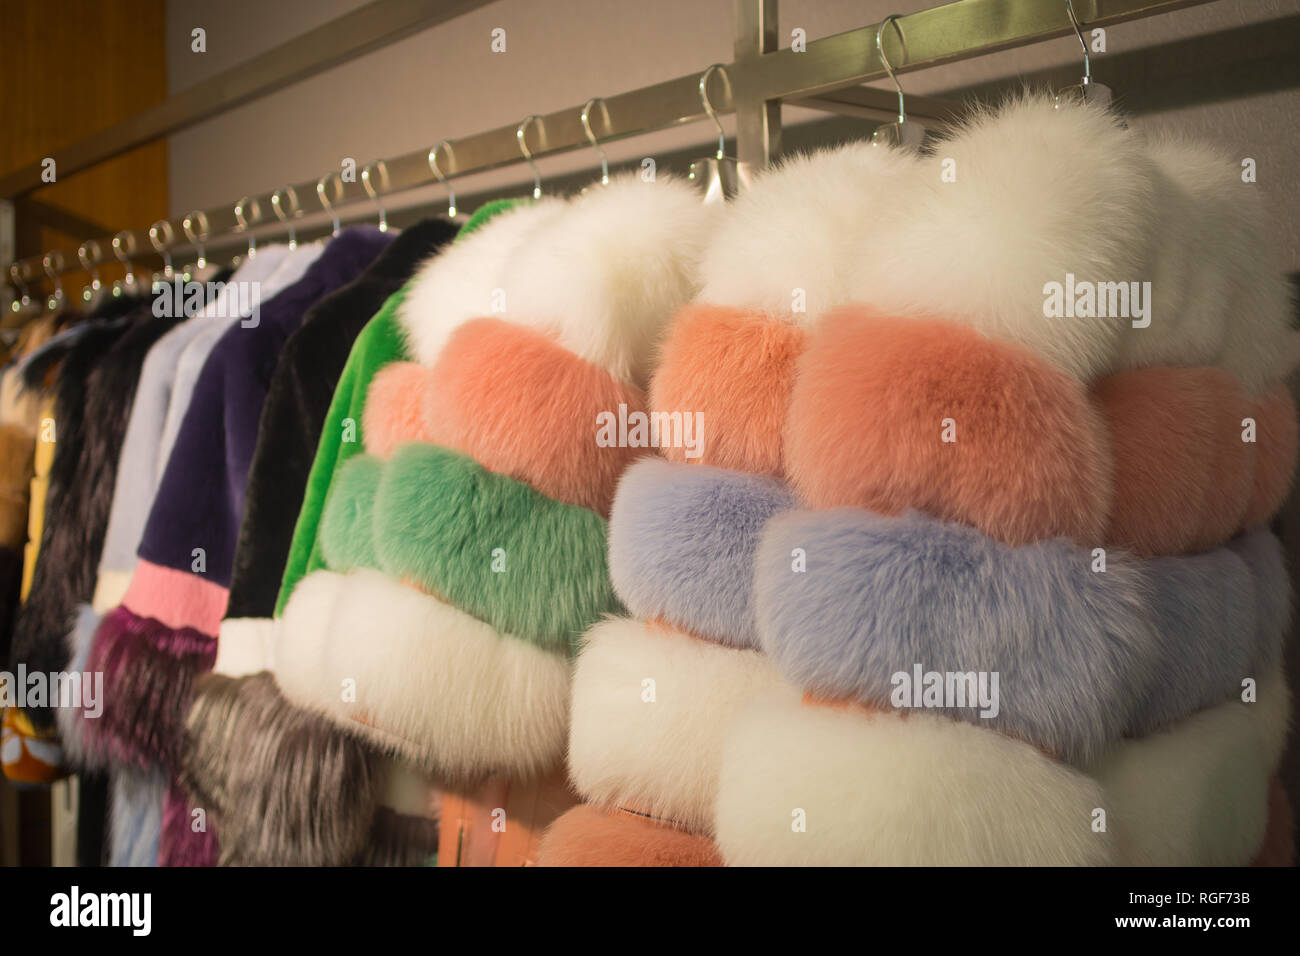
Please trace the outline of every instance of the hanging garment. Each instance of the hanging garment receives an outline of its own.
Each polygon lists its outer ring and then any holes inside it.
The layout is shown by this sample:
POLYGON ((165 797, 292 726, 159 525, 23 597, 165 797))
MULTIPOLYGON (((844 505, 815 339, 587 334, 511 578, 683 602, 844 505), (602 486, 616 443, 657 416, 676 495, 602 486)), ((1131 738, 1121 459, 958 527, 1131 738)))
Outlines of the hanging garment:
POLYGON ((289 252, 287 246, 269 246, 241 264, 232 274, 215 276, 211 281, 216 297, 191 319, 160 340, 146 358, 119 463, 119 470, 92 607, 101 615, 119 604, 127 588, 152 501, 171 452, 174 430, 164 439, 165 425, 174 406, 182 418, 193 390, 194 377, 177 378, 178 365, 189 344, 206 331, 224 331, 233 321, 245 319, 243 306, 252 302, 231 290, 259 288, 270 292, 274 287, 264 284, 289 252))
MULTIPOLYGON (((291 707, 271 682, 255 679, 234 682, 212 674, 188 721, 185 782, 201 803, 217 807, 227 829, 222 846, 222 863, 262 865, 344 865, 363 856, 372 860, 401 858, 401 849, 384 842, 407 833, 418 836, 426 829, 374 809, 386 782, 383 762, 369 749, 312 712, 291 707), (248 748, 258 739, 283 742, 279 747, 248 748), (274 805, 274 815, 263 810, 274 805), (304 787, 301 780, 317 781, 304 787)), ((323 566, 318 536, 321 509, 335 469, 358 453, 363 441, 365 400, 372 377, 391 362, 408 358, 405 336, 396 316, 412 285, 392 294, 357 338, 332 399, 308 480, 285 570, 281 599, 306 568, 323 566)), ((457 235, 457 243, 475 235, 482 226, 516 205, 508 201, 488 204, 476 212, 457 235)), ((247 654, 235 656, 246 666, 271 667, 271 655, 261 664, 248 663, 247 654)))
POLYGON ((237 545, 227 612, 218 646, 217 671, 234 675, 265 669, 264 653, 240 664, 241 644, 250 643, 264 649, 270 642, 259 638, 243 641, 241 630, 265 630, 270 622, 308 476, 337 383, 356 337, 389 296, 397 292, 414 272, 418 262, 435 253, 456 234, 455 226, 443 220, 426 220, 404 230, 359 278, 311 307, 301 327, 286 344, 268 392, 249 479, 244 518, 237 545))
MULTIPOLYGON (((111 351, 129 327, 119 319, 84 324, 85 332, 68 343, 58 376, 53 420, 42 425, 43 437, 57 440, 49 467, 48 504, 45 508, 30 587, 16 623, 10 657, 10 672, 53 674, 65 669, 61 633, 71 618, 86 576, 82 569, 96 560, 102 537, 100 495, 94 480, 112 468, 113 437, 114 413, 124 419, 130 400, 131 376, 119 381, 111 351)), ((33 727, 53 741, 54 711, 48 702, 22 708, 33 727)), ((27 779, 28 783, 48 782, 63 771, 51 765, 46 779, 27 779)), ((29 387, 40 383, 31 379, 42 368, 35 364, 27 369, 29 387)))
MULTIPOLYGON (((596 804, 570 812, 547 835, 543 863, 694 864, 716 861, 706 837, 716 833, 727 863, 1247 863, 1259 851, 1287 712, 1287 691, 1276 670, 1288 589, 1276 542, 1258 529, 1285 499, 1295 461, 1295 412, 1287 393, 1260 375, 1246 388, 1222 368, 1156 368, 1120 372, 1083 388, 1063 369, 1022 347, 1038 332, 1012 324, 1020 288, 985 272, 981 294, 935 305, 945 286, 901 270, 892 288, 865 288, 835 256, 843 244, 874 274, 875 247, 809 239, 805 223, 827 221, 854 231, 862 204, 908 197, 915 160, 852 148, 786 164, 736 203, 705 256, 702 299, 676 321, 651 392, 655 412, 699 411, 710 425, 700 462, 782 478, 791 488, 719 469, 638 463, 623 481, 611 524, 611 575, 626 606, 649 623, 607 622, 590 631, 575 674, 570 759, 574 784, 596 804), (963 711, 898 714, 890 678, 920 662, 926 672, 1000 672, 1009 694, 992 720, 963 711), (892 316, 848 301, 927 302, 935 314, 892 316), (659 705, 638 709, 640 680, 652 672, 659 705), (1092 565, 1096 553, 1054 538, 1107 545, 1105 574, 1092 565), (1237 703, 1245 677, 1258 682, 1259 704, 1237 703), (1111 830, 1095 834, 1088 824, 1094 808, 1107 809, 1111 830), (978 306, 1001 295, 1003 305, 981 326, 978 306), (1242 441, 1244 419, 1258 426, 1254 441, 1242 441), (956 442, 941 441, 945 420, 956 427, 956 442), (796 687, 770 682, 772 664, 796 687)), ((1026 263, 1045 246, 1034 232, 1000 231, 995 219, 973 217, 961 229, 987 225, 990 237, 967 236, 992 263, 1026 263)), ((990 118, 984 147, 1014 142, 1023 103, 990 118)), ((1000 216, 1073 226, 1005 196, 1000 216)), ((1122 354, 1096 319, 1082 333, 1096 356, 1122 354)), ((1249 323, 1283 345, 1285 322, 1266 310, 1249 323)), ((998 170, 1001 164, 953 143, 954 153, 998 170)), ((1040 146, 1030 155, 1059 175, 1060 164, 1040 146)), ((954 195, 957 212, 969 210, 970 195, 954 195)), ((959 160, 959 179, 982 166, 959 160)))
POLYGON ((300 580, 277 631, 276 677, 287 698, 328 716, 336 724, 434 773, 468 805, 489 789, 512 822, 503 838, 490 826, 464 825, 468 813, 443 801, 439 864, 531 862, 540 829, 571 800, 558 769, 566 734, 569 655, 584 626, 615 607, 604 566, 604 517, 617 475, 640 450, 598 444, 592 431, 599 411, 638 406, 659 332, 674 308, 694 291, 693 264, 713 213, 690 190, 676 184, 623 181, 566 203, 543 202, 503 217, 434 261, 403 304, 402 318, 417 362, 387 367, 372 383, 365 413, 366 456, 352 459, 336 474, 321 522, 322 553, 328 568, 300 580), (339 705, 332 674, 357 675, 357 706, 339 705), (364 624, 356 616, 381 606, 386 612, 364 624), (500 369, 497 383, 485 381, 488 368, 500 369))
MULTIPOLYGON (((315 299, 354 279, 389 241, 389 236, 372 229, 354 229, 341 234, 297 281, 267 303, 257 316, 228 327, 208 356, 158 489, 140 545, 140 559, 122 605, 105 616, 97 630, 89 659, 91 669, 105 671, 106 702, 103 716, 82 729, 88 746, 102 748, 122 764, 177 769, 181 722, 195 675, 210 667, 225 597, 262 402, 281 349, 315 299), (214 434, 225 435, 222 442, 211 441, 214 434)), ((192 829, 183 796, 173 788, 165 800, 160 862, 205 862, 215 857, 208 833, 192 829)))
MULTIPOLYGON (((167 456, 161 459, 158 480, 176 441, 200 374, 210 354, 225 334, 234 326, 255 329, 260 320, 260 310, 283 291, 294 286, 320 257, 331 240, 322 240, 288 249, 264 278, 252 278, 242 282, 230 281, 222 291, 227 295, 216 321, 202 324, 196 334, 186 344, 176 361, 172 387, 172 398, 168 405, 162 432, 161 447, 167 450, 167 456)), ((261 258, 260 251, 253 261, 261 258)))
POLYGON ((34 320, 24 328, 11 354, 11 361, 0 374, 0 520, 0 658, 8 662, 13 622, 17 612, 22 579, 23 551, 27 536, 35 436, 39 424, 41 392, 24 387, 17 363, 55 334, 56 317, 49 315, 34 320))
MULTIPOLYGON (((260 713, 262 693, 279 694, 269 679, 249 683, 217 680, 216 675, 242 676, 266 668, 272 610, 305 486, 338 378, 353 342, 367 320, 412 274, 420 261, 432 254, 455 234, 454 225, 431 219, 404 230, 358 279, 315 304, 285 347, 273 376, 261 419, 235 560, 226 619, 222 622, 213 679, 201 679, 193 709, 201 713, 210 707, 222 716, 213 727, 214 741, 189 726, 187 751, 183 756, 186 787, 219 823, 227 816, 218 795, 226 792, 223 743, 236 725, 228 710, 245 696, 260 713), (218 770, 202 770, 212 760, 218 760, 218 770), (204 684, 211 685, 211 699, 205 701, 204 684)), ((243 836, 223 823, 223 859, 237 862, 243 836)), ((260 841, 261 814, 253 816, 260 841)), ((276 862, 293 862, 297 857, 280 856, 276 862)), ((230 823, 233 829, 244 819, 237 815, 230 823)))

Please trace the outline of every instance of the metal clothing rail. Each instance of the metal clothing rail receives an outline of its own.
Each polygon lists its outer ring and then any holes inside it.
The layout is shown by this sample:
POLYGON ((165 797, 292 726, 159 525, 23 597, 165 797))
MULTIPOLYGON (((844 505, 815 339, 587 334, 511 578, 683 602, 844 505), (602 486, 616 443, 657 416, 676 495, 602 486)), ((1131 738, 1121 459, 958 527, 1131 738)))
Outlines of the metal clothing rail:
MULTIPOLYGON (((780 153, 780 102, 837 110, 844 97, 823 96, 888 75, 876 46, 877 23, 807 43, 803 52, 777 48, 777 0, 735 0, 736 38, 734 62, 598 100, 602 108, 588 111, 591 133, 603 143, 709 118, 700 88, 703 76, 709 103, 718 114, 736 114, 737 159, 761 166, 780 153)), ((899 18, 883 34, 884 53, 897 74, 1073 34, 1064 0, 957 0, 899 18)), ((584 104, 439 144, 436 166, 444 178, 461 176, 592 146, 583 124, 584 104)), ((308 181, 154 225, 169 248, 189 246, 184 226, 202 238, 276 222, 275 206, 317 203, 317 181, 308 181)), ((370 163, 354 183, 332 175, 331 205, 372 199, 369 188, 380 195, 439 182, 431 161, 430 149, 370 163)), ((1206 0, 1074 0, 1074 10, 1083 28, 1105 26, 1210 1, 1206 0)), ((20 278, 31 282, 47 275, 79 271, 78 262, 62 260, 47 270, 38 256, 18 262, 20 278)), ((158 247, 149 240, 150 230, 120 232, 114 243, 131 259, 158 247)), ((893 91, 852 90, 856 106, 892 111, 893 91)), ((89 250, 88 265, 115 261, 112 247, 105 241, 89 250)), ((925 117, 925 97, 909 97, 911 112, 925 117)), ((947 104, 931 101, 932 112, 948 110, 947 104)))

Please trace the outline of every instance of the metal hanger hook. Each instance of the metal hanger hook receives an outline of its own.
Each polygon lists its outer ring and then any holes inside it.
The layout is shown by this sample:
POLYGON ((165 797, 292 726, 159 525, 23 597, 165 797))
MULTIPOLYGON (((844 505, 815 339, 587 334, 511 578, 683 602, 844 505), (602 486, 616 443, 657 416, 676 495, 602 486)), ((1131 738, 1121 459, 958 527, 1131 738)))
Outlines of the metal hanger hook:
POLYGON ((209 236, 209 225, 206 213, 201 210, 193 210, 182 220, 182 227, 188 240, 196 247, 198 254, 195 268, 205 268, 206 262, 204 243, 209 236), (196 236, 193 228, 196 222, 200 223, 202 232, 196 236))
POLYGON ((50 312, 56 311, 64 296, 62 284, 57 271, 62 269, 66 263, 63 253, 58 250, 53 250, 42 256, 42 266, 46 275, 53 282, 53 292, 47 301, 47 306, 50 312))
POLYGON ((387 232, 387 223, 386 212, 379 198, 380 194, 371 183, 371 169, 375 167, 379 171, 384 190, 388 189, 388 177, 387 168, 384 160, 380 159, 367 164, 362 171, 362 177, 363 185, 370 197, 375 203, 379 213, 378 227, 381 232, 387 232))
POLYGON ((521 122, 516 131, 517 140, 521 153, 534 173, 534 180, 533 199, 539 199, 542 194, 540 173, 533 159, 532 153, 527 146, 526 133, 528 126, 535 121, 541 121, 539 116, 532 114, 527 117, 521 122))
POLYGON ((720 160, 724 158, 725 152, 725 132, 719 116, 710 99, 708 92, 708 81, 713 72, 721 71, 727 83, 728 92, 730 93, 730 81, 724 65, 720 63, 716 63, 709 66, 700 77, 698 89, 702 105, 707 115, 716 125, 718 132, 718 148, 715 157, 720 160))
POLYGON ((83 301, 89 302, 93 299, 94 293, 99 291, 102 284, 94 262, 102 256, 102 248, 96 240, 88 240, 79 246, 77 252, 78 258, 83 268, 91 276, 91 284, 83 289, 82 295, 83 301), (95 251, 92 259, 91 249, 95 251))
POLYGON ((256 256, 256 239, 249 230, 250 224, 245 214, 245 208, 250 209, 254 222, 260 222, 262 217, 260 205, 256 199, 244 196, 235 205, 234 212, 238 225, 235 231, 249 232, 249 241, 247 254, 250 259, 256 256))
POLYGON ((329 214, 332 224, 332 236, 337 237, 340 231, 340 220, 332 202, 327 198, 326 189, 326 183, 334 180, 337 174, 333 173, 327 173, 316 182, 316 191, 318 199, 323 209, 329 214))
POLYGON ((904 54, 906 49, 903 34, 898 22, 900 15, 892 14, 882 20, 876 31, 876 46, 878 54, 886 71, 896 88, 898 97, 898 122, 902 125, 906 120, 904 94, 893 68, 884 51, 882 41, 884 28, 893 21, 901 43, 904 45, 904 54))
POLYGON ((300 213, 300 206, 296 192, 292 185, 287 185, 273 192, 271 199, 274 213, 281 222, 288 224, 289 250, 297 248, 296 232, 292 219, 300 213), (289 200, 289 208, 287 212, 283 208, 282 196, 287 196, 289 200))
MULTIPOLYGON (((136 238, 130 231, 122 231, 113 236, 111 244, 115 257, 125 266, 126 272, 123 282, 125 286, 132 287, 136 286, 136 280, 129 256, 136 251, 136 238)), ((115 284, 114 289, 114 295, 121 295, 122 286, 115 284)))
POLYGON ((1083 85, 1087 86, 1091 81, 1090 57, 1088 47, 1083 35, 1080 24, 1076 17, 1071 0, 1065 0, 1067 14, 1076 34, 1081 46, 1084 64, 1083 85))
POLYGON ((16 289, 20 292, 20 298, 12 303, 12 308, 16 313, 31 303, 30 291, 22 278, 18 262, 12 262, 9 267, 9 273, 16 289))
POLYGON ((590 121, 590 111, 594 104, 600 103, 606 129, 609 125, 608 111, 604 99, 600 97, 594 97, 585 104, 581 113, 581 122, 586 136, 593 147, 598 153, 601 164, 601 185, 607 185, 609 181, 608 162, 605 152, 591 128, 590 121))
POLYGON ((444 146, 453 153, 454 161, 454 150, 449 140, 444 139, 431 148, 427 156, 428 165, 437 179, 448 190, 448 218, 454 219, 457 213, 454 190, 446 177, 441 170, 438 161, 438 153, 444 146))
POLYGON ((164 270, 163 274, 168 281, 173 277, 174 273, 171 255, 169 250, 175 238, 174 228, 168 220, 159 220, 149 227, 148 234, 151 244, 164 260, 164 270))

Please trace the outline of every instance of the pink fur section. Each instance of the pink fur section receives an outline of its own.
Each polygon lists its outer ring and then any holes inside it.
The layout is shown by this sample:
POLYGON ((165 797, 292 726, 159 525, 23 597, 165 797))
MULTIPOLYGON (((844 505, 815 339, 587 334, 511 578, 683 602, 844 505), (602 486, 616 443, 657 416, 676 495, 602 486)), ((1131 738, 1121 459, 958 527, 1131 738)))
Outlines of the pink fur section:
POLYGON ((1275 387, 1258 400, 1248 412, 1256 421, 1257 456, 1251 500, 1242 521, 1246 529, 1264 525, 1278 512, 1290 493, 1296 466, 1297 444, 1297 414, 1293 397, 1285 384, 1275 387))
POLYGON ((1239 528, 1252 491, 1256 445, 1241 441, 1241 420, 1248 405, 1233 377, 1219 368, 1167 368, 1122 371, 1100 382, 1093 390, 1094 402, 1109 427, 1115 462, 1115 493, 1106 543, 1124 546, 1144 555, 1175 554, 1201 550, 1223 543, 1239 528))
POLYGON ((850 306, 829 315, 811 335, 799 365, 786 431, 788 473, 792 486, 814 508, 854 506, 894 515, 913 507, 944 519, 971 525, 999 540, 1015 545, 1061 535, 1084 543, 1101 539, 1112 488, 1109 452, 1099 418, 1078 382, 1023 347, 987 339, 968 327, 936 319, 886 317, 866 308, 850 306), (955 424, 955 441, 942 441, 946 420, 955 424))
POLYGON ((431 442, 426 417, 427 392, 431 384, 427 367, 411 362, 396 362, 386 366, 373 378, 365 399, 362 424, 365 447, 371 453, 387 459, 400 444, 413 441, 431 442))
MULTIPOLYGON (((663 348, 661 363, 650 387, 650 407, 656 411, 702 412, 703 424, 703 455, 695 462, 780 478, 784 473, 782 438, 798 358, 804 347, 805 331, 780 318, 728 308, 696 304, 684 308, 675 319, 663 348)), ((662 453, 671 461, 686 461, 684 448, 665 448, 662 453)))
POLYGON ((431 386, 425 389, 428 441, 469 454, 487 469, 527 483, 549 497, 608 515, 618 478, 635 457, 645 454, 649 449, 599 445, 596 440, 598 415, 609 412, 617 422, 620 404, 630 413, 646 411, 641 390, 615 380, 608 372, 568 351, 544 333, 490 317, 466 322, 451 335, 431 373, 431 386))
POLYGON ((227 603, 228 589, 189 572, 171 569, 139 559, 122 603, 139 617, 152 618, 173 629, 189 628, 214 637, 218 634, 227 603))
POLYGON ((723 862, 714 842, 710 839, 623 812, 612 813, 591 805, 584 804, 571 809, 550 825, 539 847, 538 865, 558 867, 703 867, 722 866, 723 862))

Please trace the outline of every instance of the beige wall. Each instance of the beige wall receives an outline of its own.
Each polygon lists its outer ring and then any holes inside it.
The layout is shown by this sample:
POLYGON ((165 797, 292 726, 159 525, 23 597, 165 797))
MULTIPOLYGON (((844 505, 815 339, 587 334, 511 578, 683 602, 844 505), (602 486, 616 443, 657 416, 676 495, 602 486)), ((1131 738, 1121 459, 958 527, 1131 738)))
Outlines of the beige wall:
MULTIPOLYGON (((171 215, 336 171, 344 155, 363 161, 412 151, 467 134, 696 71, 732 56, 732 0, 498 0, 476 11, 381 49, 170 138, 171 215), (488 38, 494 26, 507 29, 508 53, 492 54, 488 38)), ((1275 232, 1291 263, 1300 269, 1300 208, 1295 159, 1300 147, 1295 91, 1270 92, 1268 78, 1245 84, 1245 96, 1223 100, 1221 79, 1260 69, 1259 34, 1241 41, 1159 51, 1116 83, 1106 61, 1121 62, 1137 51, 1168 46, 1285 17, 1300 17, 1300 0, 1219 0, 1215 2, 1109 28, 1107 53, 1094 58, 1095 75, 1144 112, 1135 123, 1178 128, 1210 136, 1259 161, 1260 183, 1279 211, 1275 232)), ((301 2, 167 0, 168 91, 173 93, 358 6, 366 0, 316 0, 301 2), (207 53, 190 53, 189 35, 195 25, 207 29, 207 53)), ((1080 71, 1077 40, 1065 38, 904 76, 905 88, 922 94, 958 91, 994 81, 1015 86, 1018 77, 1055 69, 1064 82, 1080 71)), ((802 27, 810 40, 873 22, 891 12, 905 13, 935 5, 934 0, 781 0, 779 21, 782 46, 789 46, 792 28, 802 27)), ((702 122, 610 146, 611 160, 635 158, 711 141, 712 126, 702 122)), ((456 188, 469 192, 527 179, 523 166, 460 180, 456 188)), ((541 161, 543 175, 590 167, 595 155, 584 151, 541 161)), ((838 138, 869 133, 871 122, 859 120, 832 124, 825 135, 838 138)), ((788 126, 824 116, 786 107, 788 126)), ((423 202, 442 194, 432 187, 409 196, 423 202)), ((1290 72, 1297 70, 1293 43, 1290 72)))

